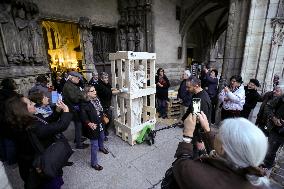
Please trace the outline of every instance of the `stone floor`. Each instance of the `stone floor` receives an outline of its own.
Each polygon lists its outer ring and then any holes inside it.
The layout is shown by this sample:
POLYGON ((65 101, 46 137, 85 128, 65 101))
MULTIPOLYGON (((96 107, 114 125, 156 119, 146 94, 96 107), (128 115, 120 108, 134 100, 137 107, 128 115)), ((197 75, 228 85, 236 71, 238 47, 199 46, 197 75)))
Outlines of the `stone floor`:
MULTIPOLYGON (((110 153, 106 155, 102 153, 98 153, 99 162, 105 168, 99 172, 90 167, 90 148, 82 150, 78 150, 72 155, 71 160, 75 163, 73 166, 64 168, 64 182, 63 189, 133 189, 141 189, 160 188, 160 182, 165 172, 170 166, 174 159, 174 154, 182 134, 182 129, 177 127, 158 132, 156 137, 155 144, 151 146, 146 144, 142 144, 131 146, 112 132, 109 137, 109 141, 105 142, 105 147, 109 149, 110 153)), ((7 167, 5 168, 11 183, 15 189, 19 189, 23 188, 23 183, 19 177, 17 168, 7 167)), ((159 118, 156 128, 161 128, 174 123, 174 120, 160 120, 159 118)), ((65 134, 70 140, 70 144, 73 139, 74 128, 71 126, 65 134)))

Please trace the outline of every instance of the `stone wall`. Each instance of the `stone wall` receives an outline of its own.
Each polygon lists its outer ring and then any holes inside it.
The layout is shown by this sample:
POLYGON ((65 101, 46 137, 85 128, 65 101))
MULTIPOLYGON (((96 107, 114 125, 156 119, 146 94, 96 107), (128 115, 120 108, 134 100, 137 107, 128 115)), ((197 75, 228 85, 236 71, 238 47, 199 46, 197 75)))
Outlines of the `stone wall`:
POLYGON ((64 20, 79 21, 79 17, 87 17, 96 25, 105 25, 116 26, 117 22, 119 18, 119 14, 117 8, 117 0, 106 0, 102 1, 92 0, 79 0, 81 1, 73 0, 33 0, 38 6, 40 11, 40 15, 45 18, 55 18, 64 20))
POLYGON ((176 18, 176 6, 177 0, 154 0, 153 3, 153 15, 154 37, 154 51, 157 55, 156 64, 156 68, 162 67, 165 71, 166 75, 167 75, 171 82, 172 86, 179 83, 180 76, 185 67, 185 50, 184 45, 182 51, 182 58, 178 60, 178 47, 182 47, 182 41, 181 36, 179 32, 179 22, 176 18))
POLYGON ((282 47, 282 43, 281 39, 276 40, 278 34, 282 32, 279 26, 277 21, 273 22, 273 18, 277 17, 277 11, 279 7, 279 0, 266 0, 260 1, 256 0, 252 0, 247 33, 241 74, 245 83, 249 81, 250 78, 257 78, 260 82, 262 86, 262 91, 264 92, 272 89, 272 82, 274 74, 282 75, 283 69, 284 48, 282 47))

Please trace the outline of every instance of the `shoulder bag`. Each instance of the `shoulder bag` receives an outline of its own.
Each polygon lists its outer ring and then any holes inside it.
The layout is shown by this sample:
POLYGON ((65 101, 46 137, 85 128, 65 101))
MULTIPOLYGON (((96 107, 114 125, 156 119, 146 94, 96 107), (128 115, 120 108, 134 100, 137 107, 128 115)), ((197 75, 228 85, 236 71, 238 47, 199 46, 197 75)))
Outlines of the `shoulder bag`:
POLYGON ((27 131, 29 139, 32 145, 36 152, 36 154, 35 158, 33 162, 33 166, 36 170, 39 173, 48 178, 53 178, 61 174, 62 168, 67 164, 68 160, 73 153, 73 151, 67 140, 63 138, 59 139, 55 139, 57 140, 45 149, 44 148, 42 144, 40 142, 37 136, 29 129, 27 131))

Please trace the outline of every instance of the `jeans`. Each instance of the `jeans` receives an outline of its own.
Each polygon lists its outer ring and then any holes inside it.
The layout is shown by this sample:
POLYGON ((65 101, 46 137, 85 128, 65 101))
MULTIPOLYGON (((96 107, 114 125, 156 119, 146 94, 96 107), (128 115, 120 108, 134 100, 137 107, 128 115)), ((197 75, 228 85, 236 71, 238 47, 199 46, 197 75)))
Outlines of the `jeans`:
POLYGON ((104 138, 105 138, 104 131, 100 131, 99 136, 99 138, 97 139, 92 139, 90 140, 91 144, 91 166, 94 166, 98 164, 97 153, 98 150, 100 149, 104 149, 104 144, 103 146, 104 138))
POLYGON ((268 152, 265 158, 264 163, 265 167, 269 169, 272 168, 275 160, 276 154, 280 146, 284 144, 284 137, 280 135, 275 131, 272 130, 269 135, 268 142, 269 140, 269 147, 268 152))
POLYGON ((163 99, 158 99, 157 97, 157 110, 160 114, 161 117, 166 117, 167 115, 167 100, 163 99))

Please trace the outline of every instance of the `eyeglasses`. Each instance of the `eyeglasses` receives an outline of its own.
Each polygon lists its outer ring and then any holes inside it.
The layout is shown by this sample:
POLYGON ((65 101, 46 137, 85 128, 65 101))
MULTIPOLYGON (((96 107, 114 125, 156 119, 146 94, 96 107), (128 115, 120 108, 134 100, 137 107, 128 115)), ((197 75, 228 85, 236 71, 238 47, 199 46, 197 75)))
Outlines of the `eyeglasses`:
POLYGON ((89 90, 91 91, 87 91, 90 92, 94 92, 96 90, 89 90))

